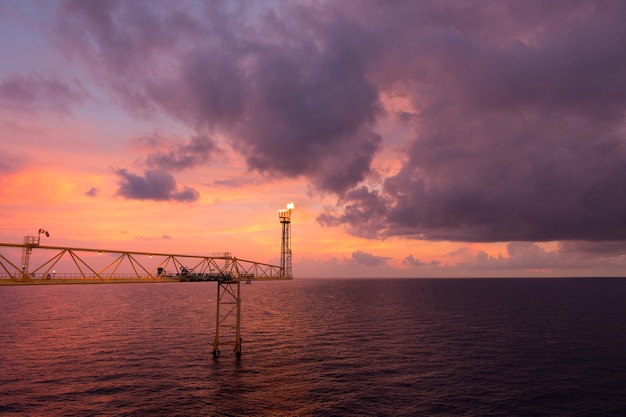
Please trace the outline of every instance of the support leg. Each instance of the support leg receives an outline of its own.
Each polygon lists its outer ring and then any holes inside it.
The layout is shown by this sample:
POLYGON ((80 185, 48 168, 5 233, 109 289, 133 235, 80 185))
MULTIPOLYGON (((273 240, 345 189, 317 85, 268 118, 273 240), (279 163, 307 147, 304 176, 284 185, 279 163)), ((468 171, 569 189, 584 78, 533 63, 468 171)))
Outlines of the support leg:
POLYGON ((240 319, 241 313, 241 301, 240 286, 240 282, 238 279, 237 284, 236 309, 236 324, 235 351, 236 357, 239 359, 241 356, 241 345, 242 341, 240 331, 241 317, 240 319))
POLYGON ((215 334, 213 346, 213 358, 219 357, 220 353, 219 348, 219 340, 220 318, 220 310, 221 288, 221 283, 218 283, 217 288, 216 311, 216 321, 215 334))
POLYGON ((213 356, 217 358, 220 354, 219 345, 227 345, 234 346, 234 351, 238 359, 241 355, 241 337, 240 333, 241 313, 240 282, 237 279, 236 281, 218 281, 218 288, 215 337, 213 347, 213 356), (220 338, 225 338, 230 339, 227 341, 221 341, 220 338))

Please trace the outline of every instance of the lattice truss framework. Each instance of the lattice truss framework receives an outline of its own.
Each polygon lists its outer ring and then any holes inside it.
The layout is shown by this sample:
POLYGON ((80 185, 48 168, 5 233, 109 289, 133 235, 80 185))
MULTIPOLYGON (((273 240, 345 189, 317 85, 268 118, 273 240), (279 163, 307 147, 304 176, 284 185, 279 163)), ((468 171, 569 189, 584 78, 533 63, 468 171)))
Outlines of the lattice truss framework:
POLYGON ((204 256, 125 251, 51 246, 26 244, 12 244, 0 243, 0 278, 18 281, 29 281, 59 279, 80 279, 105 281, 131 279, 159 280, 168 279, 203 281, 244 280, 270 280, 291 279, 280 266, 239 259, 228 253, 222 253, 211 256, 204 256))

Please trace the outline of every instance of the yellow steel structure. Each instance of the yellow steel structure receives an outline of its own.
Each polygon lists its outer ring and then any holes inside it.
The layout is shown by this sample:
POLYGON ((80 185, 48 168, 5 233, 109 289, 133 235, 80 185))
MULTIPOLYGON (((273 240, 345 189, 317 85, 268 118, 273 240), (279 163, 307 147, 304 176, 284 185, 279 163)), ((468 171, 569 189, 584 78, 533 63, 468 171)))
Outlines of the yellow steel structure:
POLYGON ((101 249, 78 248, 40 245, 39 235, 26 237, 23 244, 0 243, 0 285, 23 285, 91 283, 156 282, 212 281, 217 282, 216 325, 213 347, 213 356, 220 356, 220 346, 233 346, 237 357, 241 356, 241 300, 240 281, 290 280, 294 278, 280 266, 239 259, 227 252, 206 256, 137 252, 101 249), (21 263, 17 260, 21 252, 21 263))

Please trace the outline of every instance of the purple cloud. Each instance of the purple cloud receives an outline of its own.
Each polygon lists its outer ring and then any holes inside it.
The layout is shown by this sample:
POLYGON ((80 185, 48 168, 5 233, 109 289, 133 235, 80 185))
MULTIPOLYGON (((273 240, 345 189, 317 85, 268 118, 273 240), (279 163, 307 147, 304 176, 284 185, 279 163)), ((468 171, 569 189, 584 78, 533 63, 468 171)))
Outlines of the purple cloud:
POLYGON ((306 6, 286 5, 279 9, 262 12, 254 18, 255 27, 239 14, 243 9, 222 3, 188 6, 189 10, 166 3, 147 6, 141 3, 109 2, 105 5, 80 2, 66 2, 59 11, 58 32, 67 51, 83 60, 128 108, 146 114, 156 110, 194 126, 208 135, 217 132, 225 133, 232 141, 232 146, 244 155, 250 168, 259 172, 288 176, 306 176, 320 189, 340 193, 362 180, 370 172, 372 160, 383 139, 374 131, 375 118, 380 111, 377 88, 367 77, 368 54, 359 37, 361 29, 344 20, 333 18, 320 9, 313 13, 306 6))
POLYGON ((155 169, 178 171, 192 168, 207 163, 212 155, 220 152, 212 138, 202 134, 193 136, 187 141, 181 141, 168 139, 163 137, 157 133, 152 134, 154 135, 144 137, 135 141, 139 146, 146 149, 148 153, 145 159, 146 166, 155 169))
POLYGON ((597 242, 591 241, 568 241, 559 243, 559 253, 564 254, 572 254, 579 257, 589 257, 606 256, 611 257, 616 256, 620 257, 626 255, 626 244, 622 241, 601 241, 597 242))
POLYGON ((358 250, 352 253, 352 259, 355 263, 359 265, 363 265, 371 267, 375 267, 384 265, 392 258, 374 255, 370 253, 363 252, 363 251, 358 250))
POLYGON ((447 265, 446 268, 454 269, 481 270, 510 270, 531 271, 535 270, 551 271, 557 275, 561 275, 565 271, 602 269, 616 271, 623 268, 623 259, 616 253, 602 253, 603 257, 599 258, 599 253, 592 254, 583 248, 577 249, 571 248, 571 251, 564 250, 560 246, 558 251, 547 250, 532 242, 510 242, 507 246, 507 255, 490 256, 485 252, 481 251, 474 255, 468 256, 460 263, 447 265))
POLYGON ((415 258, 413 255, 409 255, 403 260, 403 264, 412 266, 413 267, 424 267, 429 265, 428 263, 424 262, 419 259, 415 258))
POLYGON ((187 170, 208 162, 211 156, 221 152, 211 137, 202 134, 192 136, 187 142, 161 136, 157 131, 152 134, 133 140, 133 147, 140 152, 147 153, 142 164, 147 167, 144 178, 123 170, 117 170, 116 173, 121 179, 119 183, 120 187, 118 194, 131 199, 148 199, 186 201, 196 201, 199 197, 199 193, 193 188, 177 186, 174 176, 169 172, 187 170))
POLYGON ((60 112, 68 112, 73 105, 83 102, 88 97, 87 93, 78 82, 67 82, 54 76, 44 75, 34 75, 30 76, 16 75, 11 75, 0 82, 0 105, 24 111, 32 111, 42 109, 50 110, 60 112))
POLYGON ((119 186, 118 195, 130 199, 166 201, 191 202, 199 200, 199 193, 193 188, 178 185, 176 181, 172 175, 165 171, 159 170, 146 170, 143 177, 129 172, 125 169, 116 169, 115 173, 119 178, 118 184, 119 186))
MULTIPOLYGON (((624 114, 626 103, 626 29, 618 17, 626 11, 622 3, 580 3, 571 9, 530 2, 516 18, 514 4, 499 2, 499 10, 514 21, 509 30, 497 25, 489 37, 485 3, 464 3, 465 17, 443 6, 387 7, 388 21, 377 20, 381 30, 387 26, 392 40, 385 64, 375 68, 375 79, 403 87, 415 110, 411 119, 415 137, 407 148, 406 160, 398 173, 385 179, 378 190, 360 189, 339 199, 340 210, 329 210, 318 218, 325 225, 346 225, 350 233, 367 237, 404 236, 425 239, 476 241, 620 240, 626 238, 626 193, 621 185, 626 181, 626 158, 624 114), (396 22, 411 18, 428 20, 425 25, 402 26, 396 22), (427 7, 426 17, 417 15, 421 7, 427 7)), ((364 8, 364 15, 380 11, 364 8)))
MULTIPOLYGON (((243 3, 218 3, 64 2, 57 15, 58 38, 66 52, 85 63, 104 86, 132 111, 147 114, 156 111, 187 124, 199 133, 191 142, 148 155, 148 166, 171 170, 205 162, 214 150, 210 138, 218 134, 243 155, 250 169, 274 175, 306 178, 319 191, 337 193, 338 205, 319 215, 323 225, 344 226, 355 235, 376 238, 391 236, 459 241, 625 240, 626 236, 626 190, 626 129, 624 118, 626 103, 626 3, 578 1, 571 2, 500 1, 426 2, 349 1, 306 4, 280 3, 275 7, 247 9, 243 3), (396 115, 412 128, 413 138, 404 145, 400 169, 390 176, 373 172, 373 160, 386 142, 376 126, 386 115, 381 95, 404 98, 410 104, 396 115), (384 177, 378 185, 370 183, 373 173, 384 177)), ((122 173, 121 195, 170 199, 177 189, 173 178, 160 171, 146 171, 146 178, 122 173), (151 187, 157 178, 148 178, 148 172, 159 172, 171 185, 151 187)))

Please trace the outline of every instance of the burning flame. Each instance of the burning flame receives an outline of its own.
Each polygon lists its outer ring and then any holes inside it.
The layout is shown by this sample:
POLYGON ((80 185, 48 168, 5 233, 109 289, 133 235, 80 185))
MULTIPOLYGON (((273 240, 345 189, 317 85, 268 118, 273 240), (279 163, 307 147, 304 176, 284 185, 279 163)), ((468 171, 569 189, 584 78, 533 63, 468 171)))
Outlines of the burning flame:
POLYGON ((288 218, 291 214, 291 210, 295 209, 293 208, 295 207, 293 202, 287 204, 285 209, 278 210, 280 218, 288 218))

